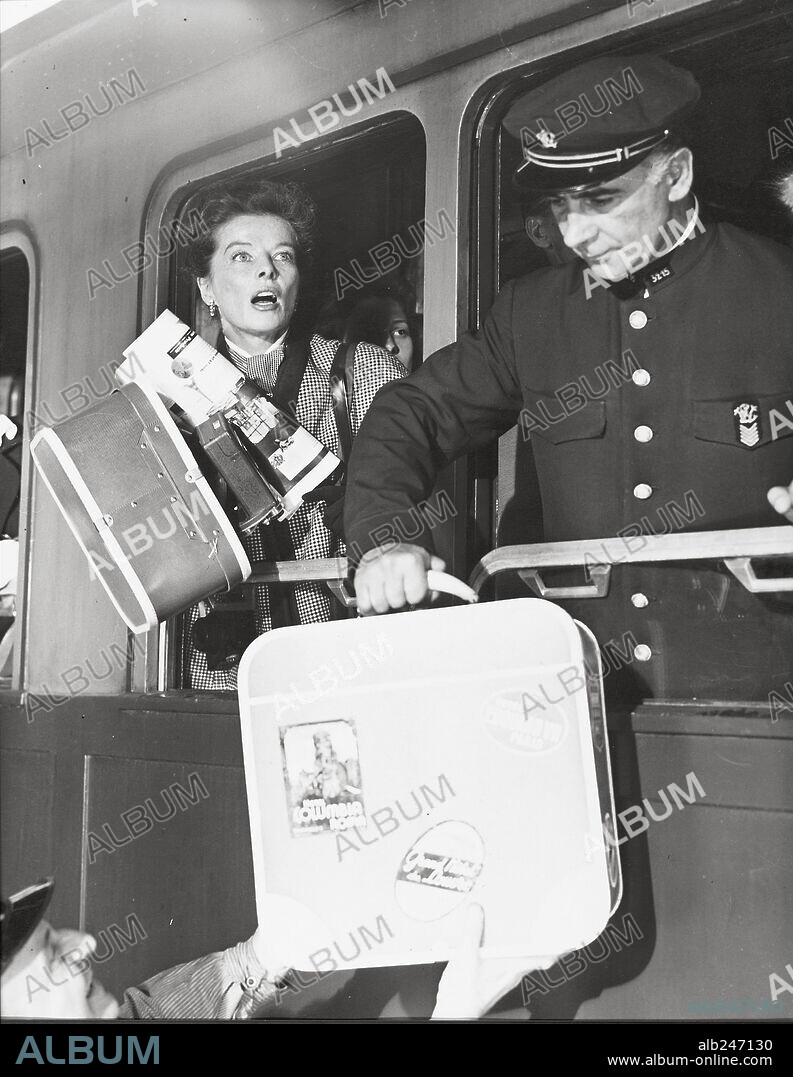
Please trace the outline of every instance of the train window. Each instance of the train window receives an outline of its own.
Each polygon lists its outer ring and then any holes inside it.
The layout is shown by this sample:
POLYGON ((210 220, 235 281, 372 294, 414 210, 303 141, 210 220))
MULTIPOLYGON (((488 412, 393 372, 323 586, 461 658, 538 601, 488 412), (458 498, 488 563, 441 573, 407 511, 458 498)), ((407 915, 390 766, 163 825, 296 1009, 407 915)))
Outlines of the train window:
MULTIPOLYGON (((692 72, 701 87, 701 100, 687 124, 685 139, 694 157, 694 188, 705 224, 736 226, 789 247, 793 244, 791 196, 793 89, 789 78, 790 16, 765 16, 731 27, 702 22, 694 33, 671 29, 644 42, 639 31, 609 51, 631 54, 653 52, 692 72)), ((567 609, 605 637, 625 641, 627 625, 639 624, 648 638, 633 637, 643 667, 626 643, 626 663, 634 666, 624 679, 631 704, 652 695, 679 698, 717 693, 719 698, 765 699, 778 667, 789 671, 793 632, 789 601, 782 588, 768 599, 749 594, 718 561, 705 559, 708 571, 676 563, 657 568, 658 596, 642 586, 625 595, 631 609, 650 607, 646 616, 610 622, 598 613, 615 599, 617 569, 613 570, 608 602, 562 601, 567 609), (685 657, 668 642, 675 632, 678 640, 698 641, 685 657), (648 657, 658 651, 663 671, 659 680, 648 657)), ((484 312, 511 279, 573 259, 548 211, 539 202, 523 201, 511 184, 523 151, 517 139, 502 132, 501 121, 514 101, 532 87, 572 67, 568 57, 558 65, 514 79, 493 107, 480 144, 479 213, 482 229, 472 265, 479 284, 478 306, 484 312)), ((566 435, 556 427, 546 436, 514 428, 500 440, 498 459, 489 461, 493 495, 489 531, 493 546, 544 542, 543 498, 533 453, 548 458, 547 443, 596 435, 572 432, 571 425, 566 435)), ((677 529, 696 531, 774 526, 766 504, 766 487, 753 492, 751 515, 732 506, 729 517, 715 505, 702 509, 710 488, 713 502, 720 497, 700 462, 701 490, 678 492, 692 501, 699 496, 701 511, 666 525, 649 516, 653 501, 637 502, 642 535, 670 534, 677 529)), ((544 587, 581 585, 582 569, 543 571, 544 587)), ((702 350, 707 312, 700 306, 680 315, 691 320, 693 346, 702 350)), ((779 425, 789 427, 789 377, 787 394, 779 388, 779 425)), ((525 582, 512 577, 499 592, 503 597, 526 594, 525 582)), ((703 400, 727 395, 728 389, 710 381, 698 394, 703 400)), ((789 576, 790 561, 765 562, 768 575, 789 576)), ((536 389, 542 410, 544 393, 554 394, 539 374, 536 389)), ((731 429, 715 439, 731 447, 737 434, 731 429)), ((653 486, 634 487, 636 498, 651 498, 653 486)), ((645 425, 635 432, 648 440, 658 433, 645 425)), ((567 339, 578 348, 573 325, 567 323, 567 339)), ((587 362, 598 342, 584 341, 587 362)), ((754 301, 750 286, 746 293, 747 317, 754 301)), ((623 414, 613 402, 610 420, 623 414)), ((691 549, 692 534, 680 548, 691 549)), ((778 380, 769 364, 769 381, 778 380)))
MULTIPOLYGON (((425 177, 426 151, 423 127, 414 117, 404 114, 294 159, 294 163, 278 166, 250 166, 207 182, 266 179, 278 182, 299 182, 317 206, 318 236, 309 273, 303 273, 292 329, 310 335, 315 333, 329 341, 363 341, 385 348, 409 370, 421 361, 425 177)), ((271 601, 277 590, 272 587, 265 599, 261 587, 245 586, 216 605, 193 609, 170 628, 168 682, 174 687, 220 691, 233 690, 236 683, 236 659, 210 652, 203 634, 210 622, 201 623, 204 614, 215 615, 211 630, 223 625, 219 646, 236 655, 243 640, 271 624, 271 601), (202 650, 195 644, 200 635, 202 650)), ((211 320, 194 281, 183 274, 176 265, 171 307, 213 345, 218 342, 218 317, 211 320)), ((281 625, 344 615, 342 608, 323 585, 302 585, 292 592, 301 596, 297 601, 279 602, 281 625)), ((247 540, 251 561, 281 559, 268 531, 264 544, 247 540)), ((334 557, 344 554, 340 541, 334 535, 329 548, 301 554, 310 557, 334 557)), ((181 216, 186 219, 202 197, 200 191, 183 205, 181 216)))
POLYGON ((19 555, 19 538, 24 406, 27 360, 30 277, 27 259, 20 249, 10 247, 0 251, 0 307, 3 313, 0 329, 0 685, 7 688, 11 683, 14 649, 17 639, 17 602, 19 555))
MULTIPOLYGON (((788 16, 729 33, 720 27, 717 35, 704 36, 692 43, 672 39, 664 51, 656 39, 619 50, 626 52, 656 51, 695 74, 703 95, 685 132, 695 158, 695 190, 708 219, 727 221, 790 246, 793 241, 793 216, 788 178, 787 207, 781 195, 784 174, 789 177, 793 160, 793 91, 789 76, 790 33, 788 16)), ((549 264, 558 264, 573 257, 553 225, 531 214, 531 205, 518 197, 510 182, 522 152, 517 140, 500 134, 494 139, 495 177, 491 182, 499 197, 490 201, 499 208, 492 225, 498 253, 494 264, 479 266, 479 279, 484 285, 479 300, 484 310, 507 281, 549 264)), ((535 541, 542 539, 542 504, 534 472, 531 445, 513 430, 502 441, 498 471, 497 509, 490 521, 493 545, 535 541)), ((503 117, 512 102, 536 82, 536 77, 516 81, 498 114, 503 117)), ((553 77, 551 69, 541 79, 553 77)), ((490 471, 495 479, 495 460, 490 471)))
MULTIPOLYGON (((691 44, 670 42, 666 58, 694 72, 703 94, 687 132, 696 163, 695 189, 709 219, 729 221, 788 245, 793 243, 793 215, 779 196, 781 175, 790 171, 791 149, 790 117, 793 113, 793 94, 788 73, 789 35, 785 18, 779 18, 776 33, 766 23, 740 31, 740 48, 736 48, 735 31, 691 44)), ((482 187, 499 195, 490 202, 498 210, 492 223, 497 253, 494 263, 478 266, 481 308, 486 310, 498 290, 511 279, 550 264, 558 264, 572 257, 554 228, 531 214, 531 204, 520 199, 510 184, 522 150, 515 139, 499 134, 493 139, 495 177, 482 187)), ((531 445, 513 430, 502 439, 498 465, 498 496, 493 499, 496 510, 490 522, 493 545, 542 540, 542 503, 534 472, 531 445)), ((503 117, 512 102, 538 80, 516 79, 498 114, 503 117)), ((660 51, 655 40, 623 51, 660 51)), ((496 463, 492 460, 491 473, 495 483, 496 463)), ((553 77, 551 69, 541 77, 553 77)))

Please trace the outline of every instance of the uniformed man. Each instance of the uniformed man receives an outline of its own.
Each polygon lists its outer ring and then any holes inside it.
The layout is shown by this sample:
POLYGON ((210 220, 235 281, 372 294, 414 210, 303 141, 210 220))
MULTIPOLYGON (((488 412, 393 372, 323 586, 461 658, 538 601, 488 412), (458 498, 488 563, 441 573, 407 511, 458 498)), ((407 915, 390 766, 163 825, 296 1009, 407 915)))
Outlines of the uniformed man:
MULTIPOLYGON (((545 538, 552 542, 623 535, 637 548, 639 535, 780 524, 765 495, 770 486, 788 486, 793 467, 793 253, 782 245, 705 217, 693 191, 693 154, 679 134, 681 120, 700 97, 694 76, 656 56, 609 56, 590 61, 519 98, 503 124, 524 146, 515 185, 546 199, 575 262, 543 269, 506 285, 480 328, 432 356, 413 377, 382 389, 363 425, 349 469, 345 524, 360 612, 384 612, 425 598, 427 567, 437 567, 429 525, 417 534, 416 506, 430 494, 440 467, 487 444, 517 422, 532 442, 542 499, 545 538), (417 536, 409 543, 393 541, 400 532, 417 536)), ((587 601, 574 610, 601 638, 629 640, 628 662, 640 672, 640 694, 765 698, 780 674, 790 674, 791 619, 783 609, 765 609, 726 573, 625 566, 613 574, 608 602, 587 601), (685 616, 684 632, 668 630, 673 616, 685 616)))

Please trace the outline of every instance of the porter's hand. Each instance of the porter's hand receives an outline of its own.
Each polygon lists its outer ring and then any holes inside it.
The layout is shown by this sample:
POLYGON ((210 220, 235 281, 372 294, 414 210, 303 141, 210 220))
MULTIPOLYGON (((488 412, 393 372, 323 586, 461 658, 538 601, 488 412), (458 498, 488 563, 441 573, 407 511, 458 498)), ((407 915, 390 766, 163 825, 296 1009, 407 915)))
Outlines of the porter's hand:
POLYGON ((427 573, 429 569, 445 571, 445 562, 417 545, 401 544, 392 547, 375 549, 364 555, 355 575, 355 588, 359 614, 385 613, 392 609, 399 609, 408 604, 419 604, 428 594, 427 573))

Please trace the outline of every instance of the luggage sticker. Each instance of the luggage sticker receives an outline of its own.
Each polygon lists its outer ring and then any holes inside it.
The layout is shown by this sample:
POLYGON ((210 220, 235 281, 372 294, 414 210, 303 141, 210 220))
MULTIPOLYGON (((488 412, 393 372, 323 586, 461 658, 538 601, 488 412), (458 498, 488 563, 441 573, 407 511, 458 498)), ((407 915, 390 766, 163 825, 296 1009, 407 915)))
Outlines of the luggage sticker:
POLYGON ((431 828, 418 838, 401 858, 395 885, 395 897, 404 913, 416 920, 431 921, 445 916, 464 901, 478 883, 484 864, 485 845, 481 835, 472 825, 460 820, 446 820, 431 828))
POLYGON ((359 761, 358 740, 354 722, 350 720, 331 721, 282 727, 280 731, 283 770, 292 836, 345 830, 353 826, 361 827, 366 825, 359 761))
POLYGON ((495 740, 506 747, 525 754, 538 755, 547 754, 561 747, 567 736, 569 724, 565 710, 557 704, 562 700, 548 700, 548 696, 533 688, 533 690, 522 690, 503 691, 488 701, 485 713, 485 724, 488 731, 495 740))

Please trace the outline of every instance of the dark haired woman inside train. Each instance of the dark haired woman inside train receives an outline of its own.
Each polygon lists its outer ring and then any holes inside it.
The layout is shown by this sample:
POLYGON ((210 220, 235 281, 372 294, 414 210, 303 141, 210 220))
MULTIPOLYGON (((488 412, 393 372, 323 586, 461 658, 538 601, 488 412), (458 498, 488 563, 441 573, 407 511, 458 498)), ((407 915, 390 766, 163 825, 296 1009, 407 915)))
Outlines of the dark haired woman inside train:
POLYGON ((421 360, 420 329, 414 311, 415 304, 408 285, 401 282, 383 283, 373 286, 354 296, 348 295, 344 300, 327 303, 320 315, 320 327, 327 335, 349 341, 366 341, 383 348, 403 365, 408 374, 417 368, 421 360))

